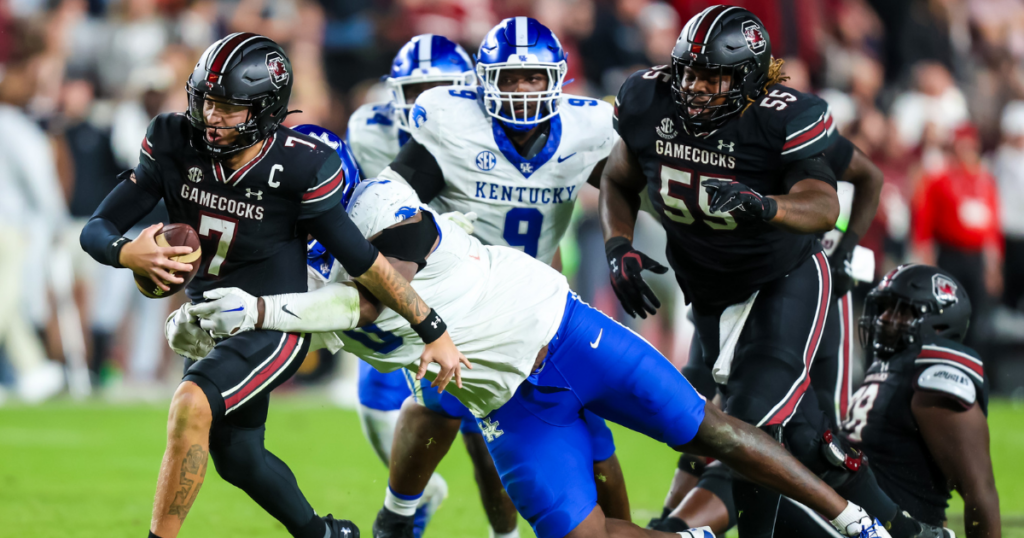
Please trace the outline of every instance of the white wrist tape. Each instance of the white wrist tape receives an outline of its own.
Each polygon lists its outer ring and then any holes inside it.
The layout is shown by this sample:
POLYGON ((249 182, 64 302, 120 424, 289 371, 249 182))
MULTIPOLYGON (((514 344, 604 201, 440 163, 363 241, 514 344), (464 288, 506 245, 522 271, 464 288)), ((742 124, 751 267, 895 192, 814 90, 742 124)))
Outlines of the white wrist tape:
POLYGON ((349 330, 355 328, 359 320, 360 308, 359 292, 353 287, 345 284, 333 283, 312 292, 264 296, 264 316, 262 329, 289 332, 309 332, 316 333, 349 330))

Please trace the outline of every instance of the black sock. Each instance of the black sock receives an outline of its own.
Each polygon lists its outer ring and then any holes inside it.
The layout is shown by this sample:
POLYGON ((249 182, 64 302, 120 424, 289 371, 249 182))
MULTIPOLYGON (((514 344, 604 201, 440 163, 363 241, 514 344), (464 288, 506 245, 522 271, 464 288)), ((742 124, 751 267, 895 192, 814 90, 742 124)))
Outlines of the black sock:
MULTIPOLYGON (((879 519, 887 529, 898 515, 898 507, 880 488, 870 467, 866 465, 857 471, 844 483, 834 489, 837 493, 846 499, 862 507, 872 516, 879 519)), ((893 538, 911 538, 917 534, 897 534, 890 532, 893 538)), ((901 526, 901 531, 908 527, 901 526)))
POLYGON ((912 518, 904 511, 897 507, 896 515, 891 521, 891 525, 886 525, 892 538, 903 538, 914 537, 920 534, 923 529, 920 523, 912 518))
POLYGON ((690 528, 688 524, 682 519, 674 517, 667 517, 662 521, 657 530, 665 532, 679 532, 684 531, 690 528))
POLYGON ((148 538, 160 538, 160 537, 151 531, 149 531, 148 536, 148 538))
POLYGON ((321 517, 315 515, 304 525, 296 529, 290 530, 291 534, 296 538, 323 538, 326 533, 326 524, 321 517))

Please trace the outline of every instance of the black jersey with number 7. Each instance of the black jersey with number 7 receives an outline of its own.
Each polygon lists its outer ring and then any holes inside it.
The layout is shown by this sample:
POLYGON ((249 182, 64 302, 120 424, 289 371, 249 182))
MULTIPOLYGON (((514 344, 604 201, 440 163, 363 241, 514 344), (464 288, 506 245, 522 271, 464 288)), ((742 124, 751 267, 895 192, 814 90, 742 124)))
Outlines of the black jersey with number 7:
POLYGON ((135 170, 136 184, 165 200, 171 221, 190 224, 200 235, 203 256, 199 273, 186 289, 190 300, 202 300, 203 291, 218 287, 238 287, 255 296, 306 291, 306 234, 301 230, 300 221, 317 216, 340 203, 345 177, 341 160, 335 150, 318 140, 281 126, 266 140, 256 157, 236 170, 227 169, 219 162, 197 152, 189 142, 191 125, 182 114, 164 114, 153 119, 143 140, 139 164, 135 170))

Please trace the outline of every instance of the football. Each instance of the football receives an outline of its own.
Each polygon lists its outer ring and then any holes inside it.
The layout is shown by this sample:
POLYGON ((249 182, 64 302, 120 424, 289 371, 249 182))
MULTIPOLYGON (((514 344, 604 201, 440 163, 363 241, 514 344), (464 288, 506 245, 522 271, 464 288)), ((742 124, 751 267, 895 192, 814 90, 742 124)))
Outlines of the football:
MULTIPOLYGON (((161 298, 170 296, 185 288, 196 274, 200 265, 202 254, 198 234, 191 226, 183 223, 175 223, 164 226, 153 238, 160 247, 188 246, 194 250, 190 253, 170 258, 175 261, 192 265, 192 270, 186 274, 180 274, 184 280, 181 284, 169 284, 170 290, 164 291, 147 276, 135 274, 135 283, 142 294, 150 298, 161 298)), ((174 271, 169 271, 174 275, 174 271)))

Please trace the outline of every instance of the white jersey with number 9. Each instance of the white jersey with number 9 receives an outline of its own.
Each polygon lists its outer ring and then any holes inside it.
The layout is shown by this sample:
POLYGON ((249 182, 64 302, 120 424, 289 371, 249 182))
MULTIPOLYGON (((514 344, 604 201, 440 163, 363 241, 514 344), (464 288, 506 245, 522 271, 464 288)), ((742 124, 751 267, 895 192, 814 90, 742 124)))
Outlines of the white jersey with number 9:
POLYGON ((569 224, 576 198, 597 163, 608 156, 618 136, 612 126, 612 106, 603 101, 563 94, 559 101, 559 114, 552 118, 545 145, 530 159, 524 158, 511 143, 500 124, 484 112, 475 89, 443 87, 429 90, 420 95, 410 116, 413 138, 427 149, 436 160, 444 176, 446 185, 429 206, 440 212, 475 212, 478 216, 474 235, 487 244, 508 246, 521 250, 546 263, 550 263, 569 224))

